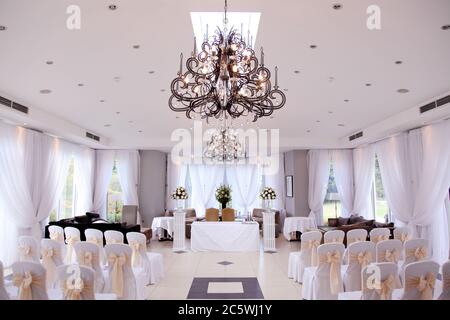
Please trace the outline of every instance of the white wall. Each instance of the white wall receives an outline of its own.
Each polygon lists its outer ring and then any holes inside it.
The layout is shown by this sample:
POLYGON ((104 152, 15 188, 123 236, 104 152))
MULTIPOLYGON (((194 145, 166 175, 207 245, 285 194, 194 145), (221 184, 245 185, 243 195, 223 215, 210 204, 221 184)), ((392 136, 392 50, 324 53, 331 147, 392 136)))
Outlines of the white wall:
POLYGON ((291 175, 293 176, 293 197, 286 197, 286 210, 288 216, 309 216, 308 195, 308 172, 306 159, 308 150, 294 150, 285 153, 285 172, 286 176, 291 175))

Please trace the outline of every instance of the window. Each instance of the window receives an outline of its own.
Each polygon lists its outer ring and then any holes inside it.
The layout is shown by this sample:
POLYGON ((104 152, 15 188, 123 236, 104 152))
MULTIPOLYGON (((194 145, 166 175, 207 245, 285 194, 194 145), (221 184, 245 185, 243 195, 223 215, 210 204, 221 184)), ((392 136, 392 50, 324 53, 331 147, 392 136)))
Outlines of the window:
POLYGON ((330 162, 330 167, 328 184, 327 191, 323 207, 323 218, 325 223, 327 223, 329 218, 334 218, 338 217, 342 215, 342 211, 341 202, 338 193, 335 181, 333 164, 334 163, 330 162))
POLYGON ((66 180, 62 193, 58 201, 57 208, 51 211, 50 216, 50 221, 54 221, 63 219, 72 218, 75 214, 76 210, 75 206, 76 202, 76 189, 74 181, 74 157, 71 157, 66 180))
POLYGON ((381 175, 380 171, 379 162, 377 157, 375 157, 375 168, 374 172, 375 178, 374 176, 373 192, 374 214, 376 221, 383 222, 387 220, 391 220, 390 217, 390 210, 386 199, 381 175))
POLYGON ((111 180, 108 188, 107 199, 107 218, 109 222, 120 222, 121 218, 123 205, 122 194, 122 189, 120 184, 119 175, 117 169, 117 162, 115 159, 114 163, 111 180))

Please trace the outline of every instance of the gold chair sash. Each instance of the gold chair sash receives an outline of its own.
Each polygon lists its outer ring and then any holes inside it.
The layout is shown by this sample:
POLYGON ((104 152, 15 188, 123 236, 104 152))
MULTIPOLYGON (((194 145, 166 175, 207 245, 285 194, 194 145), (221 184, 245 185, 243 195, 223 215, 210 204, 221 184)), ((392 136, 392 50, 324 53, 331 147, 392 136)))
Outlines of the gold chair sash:
POLYGON ((88 266, 86 267, 94 268, 94 261, 95 263, 98 259, 98 255, 97 255, 90 251, 80 251, 78 255, 79 264, 83 266, 88 266))
POLYGON ((410 235, 407 233, 401 233, 399 237, 399 239, 403 244, 407 241, 410 240, 410 235))
POLYGON ((449 289, 450 287, 450 277, 444 277, 442 281, 443 283, 443 290, 449 289))
POLYGON ((317 250, 317 249, 320 244, 320 240, 309 240, 305 242, 302 242, 301 245, 301 250, 311 250, 311 266, 316 266, 318 265, 317 250))
POLYGON ((125 254, 122 253, 118 255, 111 253, 108 258, 108 262, 113 266, 112 269, 111 277, 112 285, 112 291, 116 294, 119 299, 123 296, 124 283, 123 272, 123 266, 124 266, 126 262, 126 258, 125 254))
POLYGON ((31 246, 23 244, 22 243, 19 247, 19 251, 20 259, 23 260, 27 260, 31 259, 31 246))
POLYGON ((92 289, 92 285, 84 282, 81 278, 72 279, 68 278, 66 279, 67 280, 62 282, 62 289, 65 301, 66 300, 82 300, 82 296, 86 294, 87 291, 91 291, 92 289))
POLYGON ((339 251, 334 251, 336 252, 327 252, 326 255, 321 255, 320 258, 320 263, 325 263, 330 264, 330 289, 332 294, 338 294, 340 291, 340 273, 341 255, 339 251))
POLYGON ((388 240, 390 236, 386 234, 387 235, 379 235, 375 237, 374 236, 373 242, 376 243, 377 243, 384 240, 388 240))
POLYGON ((414 249, 407 250, 407 258, 411 258, 414 257, 415 261, 421 261, 426 259, 427 257, 427 248, 425 247, 418 247, 414 249))
POLYGON ((380 255, 381 261, 379 262, 388 262, 397 263, 399 260, 400 255, 398 250, 396 249, 391 249, 393 250, 386 249, 384 253, 383 251, 380 255))
POLYGON ((392 296, 392 293, 395 287, 395 276, 391 274, 384 280, 379 283, 379 288, 376 289, 376 291, 379 295, 380 296, 380 300, 391 300, 392 296))
POLYGON ((57 267, 54 259, 59 255, 59 251, 54 249, 55 248, 47 248, 43 247, 41 251, 42 257, 42 265, 45 267, 46 271, 46 276, 47 284, 48 286, 53 285, 53 283, 56 278, 56 269, 57 267))
POLYGON ((350 260, 353 261, 357 261, 361 266, 361 268, 363 268, 372 262, 373 259, 372 254, 370 251, 362 251, 357 254, 351 254, 350 256, 350 260))
POLYGON ((407 277, 406 281, 405 290, 408 289, 417 289, 420 293, 420 300, 432 300, 433 296, 433 291, 435 286, 435 282, 436 280, 435 275, 429 272, 429 274, 428 272, 424 278, 424 276, 416 277, 407 277))
POLYGON ((50 233, 50 239, 53 240, 60 241, 64 241, 63 234, 59 232, 54 232, 50 233))
POLYGON ((129 242, 130 247, 131 245, 132 251, 132 258, 131 256, 132 266, 135 267, 140 267, 142 262, 141 255, 141 248, 145 248, 146 246, 142 243, 138 243, 140 242, 132 241, 134 242, 129 242))
POLYGON ((23 274, 13 274, 13 285, 18 287, 18 300, 33 300, 32 291, 32 285, 39 285, 45 288, 45 284, 43 282, 43 278, 33 275, 31 272, 27 271, 23 274))

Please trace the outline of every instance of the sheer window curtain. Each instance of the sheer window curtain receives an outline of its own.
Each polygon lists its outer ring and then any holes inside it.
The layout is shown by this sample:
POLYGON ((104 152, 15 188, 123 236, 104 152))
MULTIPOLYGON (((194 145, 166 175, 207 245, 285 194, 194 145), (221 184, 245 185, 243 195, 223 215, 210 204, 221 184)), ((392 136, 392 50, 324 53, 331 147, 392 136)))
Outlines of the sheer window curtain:
POLYGON ((353 210, 354 197, 353 164, 353 150, 332 150, 331 155, 333 162, 334 174, 336 186, 341 201, 342 209, 342 216, 345 217, 351 216, 350 215, 353 210))
POLYGON ((329 150, 311 150, 308 152, 307 163, 309 176, 308 195, 308 201, 310 209, 310 217, 314 217, 317 225, 323 225, 323 205, 326 195, 329 176, 330 160, 330 154, 329 150))
MULTIPOLYGON (((138 150, 118 150, 116 154, 118 175, 122 190, 123 200, 124 205, 134 205, 139 206, 138 191, 139 182, 140 162, 140 156, 138 150)), ((141 221, 139 214, 139 209, 138 212, 138 221, 141 221)))
MULTIPOLYGON (((171 155, 169 153, 167 156, 167 180, 166 203, 166 209, 172 209, 176 208, 176 200, 171 198, 171 194, 178 186, 182 186, 187 188, 186 183, 187 165, 180 163, 176 163, 171 159, 171 155)), ((190 193, 188 197, 193 197, 190 193)))
POLYGON ((92 211, 93 207, 93 196, 94 176, 95 156, 95 152, 93 149, 81 147, 74 148, 74 176, 77 193, 76 214, 83 214, 92 211))
POLYGON ((258 202, 258 197, 261 186, 261 169, 259 166, 252 164, 238 164, 226 167, 226 173, 228 181, 232 189, 232 198, 233 208, 242 214, 246 215, 247 213, 251 212, 258 202))
POLYGON ((93 210, 99 214, 101 218, 106 219, 107 217, 107 194, 112 175, 112 171, 114 164, 116 150, 96 150, 95 153, 96 158, 95 173, 94 195, 93 206, 93 210))
POLYGON ((353 150, 354 181, 354 187, 355 191, 353 209, 352 214, 360 215, 368 219, 374 218, 373 206, 371 200, 373 184, 375 155, 373 145, 368 145, 370 146, 358 148, 353 150))
POLYGON ((267 186, 274 188, 274 189, 277 194, 277 198, 273 204, 275 209, 280 210, 280 218, 281 228, 283 228, 284 222, 286 215, 286 206, 285 202, 286 197, 285 182, 284 153, 279 154, 278 163, 279 163, 277 172, 273 174, 266 174, 263 168, 264 179, 265 183, 264 187, 267 186))

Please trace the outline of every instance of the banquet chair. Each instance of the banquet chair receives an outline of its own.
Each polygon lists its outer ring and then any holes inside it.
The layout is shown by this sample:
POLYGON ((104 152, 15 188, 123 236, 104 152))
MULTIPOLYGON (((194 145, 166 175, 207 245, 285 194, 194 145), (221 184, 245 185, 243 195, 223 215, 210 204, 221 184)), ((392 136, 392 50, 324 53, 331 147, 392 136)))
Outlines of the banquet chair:
POLYGON ((106 257, 105 253, 104 248, 103 232, 97 229, 93 229, 90 228, 86 229, 84 233, 85 233, 86 242, 93 243, 97 245, 98 245, 100 252, 99 251, 100 263, 103 265, 107 264, 106 263, 106 257))
POLYGON ((401 253, 403 246, 400 240, 391 239, 389 240, 383 240, 377 243, 376 244, 376 262, 387 262, 398 263, 400 258, 401 253))
POLYGON ((360 277, 362 291, 358 291, 344 292, 339 294, 339 300, 392 300, 392 295, 395 288, 395 281, 398 277, 398 264, 387 262, 382 263, 372 263, 362 269, 360 277))
POLYGON ((53 298, 59 300, 117 300, 117 296, 114 294, 95 293, 95 271, 89 267, 73 264, 71 265, 61 265, 57 270, 58 281, 60 290, 53 298))
POLYGON ((20 236, 18 241, 18 245, 19 261, 24 262, 33 262, 40 263, 40 256, 39 247, 38 243, 34 237, 30 236, 20 236))
POLYGON ((450 300, 450 261, 446 261, 442 266, 442 292, 438 298, 438 300, 450 300))
POLYGON ((98 245, 93 243, 85 242, 79 242, 74 245, 74 249, 76 254, 77 259, 77 263, 81 266, 89 267, 94 270, 95 279, 94 284, 94 291, 97 293, 102 292, 105 284, 104 277, 102 269, 100 265, 99 250, 98 245))
POLYGON ((65 248, 64 233, 64 229, 61 227, 56 225, 52 225, 48 227, 49 235, 50 239, 60 242, 65 248))
POLYGON ((341 230, 333 230, 325 232, 324 237, 324 243, 342 243, 344 242, 345 232, 341 230))
POLYGON ((301 242, 300 251, 290 252, 289 256, 288 271, 288 277, 293 279, 297 282, 302 283, 303 274, 305 267, 317 266, 318 263, 317 258, 317 247, 321 244, 322 234, 320 231, 310 231, 301 234, 301 242))
POLYGON ((10 299, 8 294, 5 288, 4 281, 4 274, 3 265, 1 261, 0 262, 0 300, 8 300, 10 299))
POLYGON ((312 280, 312 291, 314 300, 337 300, 339 292, 343 292, 343 287, 341 275, 341 264, 345 248, 343 244, 339 243, 328 243, 320 245, 317 249, 318 258, 319 262, 318 266, 315 270, 314 276, 312 280))
POLYGON ((46 287, 46 271, 44 267, 38 263, 32 262, 15 262, 12 266, 13 280, 13 284, 17 289, 17 296, 13 298, 11 294, 10 296, 14 299, 21 300, 48 300, 48 297, 46 287))
POLYGON ((388 228, 375 228, 371 230, 369 234, 370 240, 376 244, 377 243, 384 240, 388 240, 390 237, 390 229, 388 228))
POLYGON ((206 208, 205 217, 206 221, 219 221, 219 210, 216 208, 208 208, 207 210, 206 208))
POLYGON ((401 300, 432 300, 433 298, 436 280, 437 275, 439 271, 439 264, 433 261, 427 260, 429 261, 423 261, 413 262, 405 266, 403 277, 405 279, 404 288, 399 290, 402 293, 401 300))
POLYGON ((222 211, 222 221, 235 221, 235 210, 231 208, 224 208, 222 211))
POLYGON ((347 249, 349 261, 348 262, 348 266, 345 273, 343 277, 344 290, 347 292, 354 291, 361 291, 361 273, 364 268, 371 263, 375 262, 376 256, 376 252, 375 243, 368 241, 364 241, 362 242, 355 242, 349 245, 347 249))
POLYGON ((56 270, 58 266, 62 265, 64 260, 63 255, 63 249, 64 245, 59 242, 55 240, 49 239, 41 239, 41 253, 42 259, 41 263, 44 267, 46 271, 46 285, 47 289, 54 289, 57 278, 56 270))
POLYGON ((75 243, 80 242, 80 230, 76 228, 72 227, 65 227, 64 230, 65 236, 65 240, 67 245, 66 249, 65 264, 71 264, 75 262, 76 260, 76 256, 73 247, 75 243))
POLYGON ((363 229, 350 229, 346 234, 346 249, 344 253, 343 264, 348 264, 348 248, 350 244, 357 242, 366 241, 367 239, 368 234, 367 230, 363 229))
POLYGON ((105 251, 107 256, 108 266, 108 277, 105 286, 104 293, 115 293, 118 299, 125 300, 136 300, 136 281, 132 270, 131 263, 132 250, 128 245, 122 244, 107 244, 105 247, 105 251))
POLYGON ((106 244, 123 244, 124 242, 124 237, 123 233, 115 230, 108 230, 104 232, 104 233, 106 244))
POLYGON ((416 238, 418 239, 407 240, 404 244, 404 259, 403 268, 410 263, 429 259, 429 243, 427 239, 422 239, 416 238))
POLYGON ((151 252, 147 252, 146 238, 143 234, 135 232, 129 232, 126 236, 129 245, 132 249, 131 263, 133 272, 136 278, 137 292, 138 299, 145 299, 145 289, 147 285, 154 284, 160 281, 164 276, 163 254, 151 252))
POLYGON ((413 236, 412 231, 410 228, 406 227, 399 227, 394 229, 394 239, 400 240, 403 244, 408 240, 411 240, 413 236))

